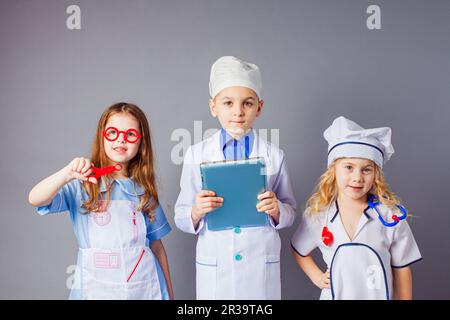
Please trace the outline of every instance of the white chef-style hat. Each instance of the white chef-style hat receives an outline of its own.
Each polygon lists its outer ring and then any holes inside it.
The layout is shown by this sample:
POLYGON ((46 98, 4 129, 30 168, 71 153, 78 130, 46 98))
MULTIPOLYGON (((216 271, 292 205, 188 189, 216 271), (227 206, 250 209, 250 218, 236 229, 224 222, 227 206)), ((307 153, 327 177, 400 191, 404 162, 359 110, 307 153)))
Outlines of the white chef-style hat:
POLYGON ((229 87, 240 86, 252 89, 257 95, 260 100, 261 98, 261 91, 262 87, 261 74, 258 66, 254 64, 247 62, 233 56, 223 56, 214 62, 211 68, 209 87, 210 98, 213 98, 222 90, 229 87))
POLYGON ((324 131, 324 137, 328 143, 328 165, 332 163, 335 159, 346 157, 365 158, 373 161, 381 168, 390 158, 394 151, 391 141, 391 128, 387 127, 364 129, 356 123, 342 116, 334 120, 331 126, 324 131))

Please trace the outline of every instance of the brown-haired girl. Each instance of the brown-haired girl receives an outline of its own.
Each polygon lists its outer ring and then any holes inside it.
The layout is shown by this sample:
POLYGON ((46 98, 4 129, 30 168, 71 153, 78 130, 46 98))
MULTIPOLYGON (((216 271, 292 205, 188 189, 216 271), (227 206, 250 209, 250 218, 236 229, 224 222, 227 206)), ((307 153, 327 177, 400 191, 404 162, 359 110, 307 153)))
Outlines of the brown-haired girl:
POLYGON ((90 159, 81 157, 73 159, 67 166, 37 184, 29 193, 29 202, 36 207, 39 214, 44 215, 58 212, 69 211, 74 230, 79 246, 77 267, 71 292, 70 299, 168 299, 173 297, 168 261, 161 238, 170 232, 171 228, 159 203, 155 179, 154 160, 149 127, 145 114, 138 106, 120 101, 104 111, 99 121, 90 159))

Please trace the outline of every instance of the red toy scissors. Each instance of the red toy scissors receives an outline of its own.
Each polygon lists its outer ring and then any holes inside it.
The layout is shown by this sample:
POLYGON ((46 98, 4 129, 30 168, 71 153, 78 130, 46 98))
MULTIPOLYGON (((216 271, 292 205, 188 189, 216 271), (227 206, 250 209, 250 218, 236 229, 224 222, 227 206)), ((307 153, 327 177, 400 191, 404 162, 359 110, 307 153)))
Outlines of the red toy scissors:
MULTIPOLYGON (((94 166, 91 166, 93 173, 87 178, 94 178, 98 180, 99 178, 103 176, 108 175, 116 171, 118 171, 122 170, 123 166, 119 163, 117 163, 113 166, 109 166, 102 168, 98 168, 94 166)), ((92 182, 88 179, 89 183, 94 183, 92 182)))

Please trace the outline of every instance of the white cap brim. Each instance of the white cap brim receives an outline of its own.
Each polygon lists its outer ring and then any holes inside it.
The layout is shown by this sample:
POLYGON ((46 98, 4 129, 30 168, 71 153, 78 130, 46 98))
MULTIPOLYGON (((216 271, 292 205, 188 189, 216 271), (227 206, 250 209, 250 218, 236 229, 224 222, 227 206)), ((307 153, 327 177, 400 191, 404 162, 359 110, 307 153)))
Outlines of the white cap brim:
POLYGON ((378 146, 371 144, 360 142, 342 142, 333 146, 330 150, 328 154, 328 166, 335 160, 341 158, 362 158, 366 159, 371 160, 377 164, 381 168, 383 167, 384 159, 383 154, 381 150, 378 146))
POLYGON ((254 91, 258 97, 258 99, 261 99, 261 92, 260 94, 259 89, 253 82, 243 79, 231 79, 227 81, 225 81, 220 83, 220 85, 213 87, 210 82, 209 88, 210 86, 210 96, 212 99, 221 91, 227 88, 232 87, 245 87, 250 89, 254 91))

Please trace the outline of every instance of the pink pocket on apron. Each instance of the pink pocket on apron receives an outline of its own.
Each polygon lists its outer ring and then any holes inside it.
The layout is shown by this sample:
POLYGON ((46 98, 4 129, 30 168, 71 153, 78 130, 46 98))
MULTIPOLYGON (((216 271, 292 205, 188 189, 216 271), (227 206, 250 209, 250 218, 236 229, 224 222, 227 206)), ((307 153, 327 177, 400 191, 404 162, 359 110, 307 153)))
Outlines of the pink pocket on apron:
POLYGON ((117 269, 121 267, 121 263, 120 256, 118 253, 94 253, 94 265, 96 268, 109 269, 117 269))
POLYGON ((105 212, 96 212, 91 214, 93 214, 93 218, 96 224, 100 226, 105 226, 109 224, 111 220, 111 214, 107 211, 105 212))

